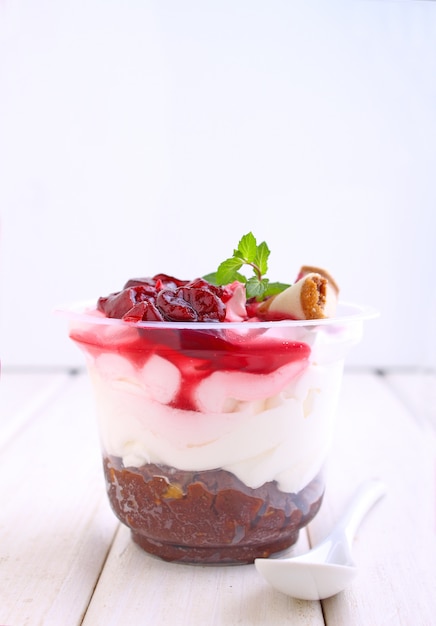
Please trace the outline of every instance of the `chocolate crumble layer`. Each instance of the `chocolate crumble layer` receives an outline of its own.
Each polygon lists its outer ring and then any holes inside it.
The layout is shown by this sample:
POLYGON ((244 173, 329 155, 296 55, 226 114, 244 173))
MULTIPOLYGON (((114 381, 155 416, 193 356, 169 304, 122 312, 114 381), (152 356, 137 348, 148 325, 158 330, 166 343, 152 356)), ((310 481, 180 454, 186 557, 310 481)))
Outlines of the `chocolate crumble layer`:
POLYGON ((104 457, 104 470, 110 503, 117 517, 131 529, 133 540, 146 551, 165 560, 192 563, 250 563, 259 557, 266 557, 290 547, 297 541, 300 529, 310 522, 320 508, 324 487, 323 481, 319 475, 297 494, 285 493, 279 490, 274 481, 252 490, 230 472, 221 469, 195 472, 184 471, 160 465, 148 464, 138 468, 124 467, 119 457, 104 457))

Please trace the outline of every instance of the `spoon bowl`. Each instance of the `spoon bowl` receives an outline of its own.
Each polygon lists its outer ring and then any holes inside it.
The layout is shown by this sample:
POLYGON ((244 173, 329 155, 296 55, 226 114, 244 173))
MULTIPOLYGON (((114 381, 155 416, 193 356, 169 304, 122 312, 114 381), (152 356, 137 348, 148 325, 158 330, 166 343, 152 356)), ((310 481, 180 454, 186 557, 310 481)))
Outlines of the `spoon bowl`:
POLYGON ((352 541, 363 518, 376 502, 386 493, 385 484, 378 480, 371 480, 366 482, 358 489, 345 512, 331 533, 318 545, 303 555, 287 558, 255 559, 255 566, 258 572, 277 590, 298 599, 317 600, 333 596, 347 587, 358 572, 352 556, 352 541))

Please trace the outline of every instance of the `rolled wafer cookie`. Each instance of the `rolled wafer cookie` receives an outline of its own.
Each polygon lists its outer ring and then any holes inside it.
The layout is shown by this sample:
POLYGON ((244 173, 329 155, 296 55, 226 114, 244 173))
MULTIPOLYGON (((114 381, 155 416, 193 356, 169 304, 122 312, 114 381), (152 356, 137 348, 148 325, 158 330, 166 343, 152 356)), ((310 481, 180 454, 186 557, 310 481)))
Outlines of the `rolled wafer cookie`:
POLYGON ((325 270, 303 265, 299 273, 297 282, 280 293, 267 300, 262 306, 263 310, 276 315, 296 319, 319 319, 334 316, 336 309, 339 289, 336 283, 325 270))

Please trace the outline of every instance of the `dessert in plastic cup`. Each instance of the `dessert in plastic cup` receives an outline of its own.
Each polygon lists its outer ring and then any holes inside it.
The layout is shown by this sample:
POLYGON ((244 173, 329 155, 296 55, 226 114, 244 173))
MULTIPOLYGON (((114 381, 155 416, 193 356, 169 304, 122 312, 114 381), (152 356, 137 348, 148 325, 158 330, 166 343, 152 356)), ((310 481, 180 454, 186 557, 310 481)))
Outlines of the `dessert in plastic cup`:
POLYGON ((165 275, 128 281, 122 290, 92 303, 69 308, 71 338, 83 350, 94 390, 109 501, 117 517, 131 529, 133 540, 148 552, 169 561, 193 563, 246 563, 282 551, 296 542, 300 529, 313 519, 321 504, 324 491, 323 466, 330 448, 345 356, 361 336, 363 320, 373 315, 371 310, 349 304, 336 305, 337 286, 327 273, 315 268, 302 268, 295 284, 269 287, 263 276, 264 293, 254 298, 238 267, 237 280, 218 286, 205 279, 184 281, 165 275))

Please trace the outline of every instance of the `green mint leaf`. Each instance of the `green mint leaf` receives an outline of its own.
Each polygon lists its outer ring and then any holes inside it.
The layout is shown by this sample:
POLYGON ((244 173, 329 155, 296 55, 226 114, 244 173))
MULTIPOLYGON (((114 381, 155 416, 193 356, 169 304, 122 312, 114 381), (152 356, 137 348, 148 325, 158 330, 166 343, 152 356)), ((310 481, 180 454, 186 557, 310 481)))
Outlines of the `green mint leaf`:
POLYGON ((259 269, 261 275, 266 275, 268 268, 268 260, 270 253, 270 251, 266 243, 267 242, 263 242, 256 248, 256 254, 254 258, 254 263, 259 269))
POLYGON ((252 233, 250 232, 243 236, 239 242, 237 250, 234 251, 234 256, 244 259, 247 263, 253 263, 256 255, 257 249, 257 244, 256 239, 252 233))
POLYGON ((217 272, 213 272, 203 276, 202 278, 208 282, 214 285, 218 285, 216 277, 217 276, 217 272))
POLYGON ((235 280, 237 280, 238 270, 243 266, 243 260, 231 257, 220 264, 216 273, 216 280, 218 285, 223 285, 231 283, 235 280))
POLYGON ((269 282, 266 288, 264 293, 264 297, 268 297, 280 293, 290 286, 291 285, 283 283, 277 282, 269 282))
MULTIPOLYGON (((213 272, 202 276, 203 279, 212 284, 218 286, 222 285, 227 283, 218 282, 217 277, 217 272, 213 272)), ((243 275, 238 272, 236 272, 234 280, 244 284, 247 282, 247 278, 243 275)))
POLYGON ((237 272, 234 280, 241 282, 241 283, 246 284, 247 280, 247 278, 243 275, 238 272, 237 272))
POLYGON ((248 299, 255 298, 261 300, 263 297, 268 283, 268 279, 262 279, 260 280, 255 276, 249 279, 246 284, 246 294, 248 299))
POLYGON ((255 298, 259 301, 265 298, 279 293, 290 286, 283 283, 271 283, 265 276, 268 269, 268 260, 270 251, 265 241, 258 245, 253 233, 249 232, 240 239, 237 249, 233 249, 233 256, 227 259, 220 264, 216 272, 208 274, 204 277, 208 282, 218 285, 226 285, 236 281, 245 284, 247 299, 255 298), (254 274, 248 279, 238 271, 244 266, 248 266, 254 274))

